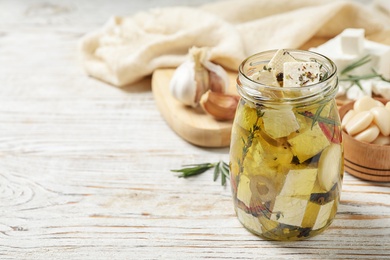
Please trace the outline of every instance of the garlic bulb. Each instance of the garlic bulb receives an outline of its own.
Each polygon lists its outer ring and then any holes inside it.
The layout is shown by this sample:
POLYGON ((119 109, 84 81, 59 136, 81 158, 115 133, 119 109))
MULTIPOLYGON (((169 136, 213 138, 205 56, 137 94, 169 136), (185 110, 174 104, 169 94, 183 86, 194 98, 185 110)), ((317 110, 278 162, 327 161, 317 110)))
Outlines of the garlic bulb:
POLYGON ((189 51, 189 59, 180 65, 175 71, 170 83, 170 91, 174 98, 186 105, 194 107, 198 106, 202 95, 209 90, 217 92, 225 93, 227 90, 229 82, 228 76, 225 70, 220 66, 209 61, 208 48, 202 48, 192 47, 189 51))

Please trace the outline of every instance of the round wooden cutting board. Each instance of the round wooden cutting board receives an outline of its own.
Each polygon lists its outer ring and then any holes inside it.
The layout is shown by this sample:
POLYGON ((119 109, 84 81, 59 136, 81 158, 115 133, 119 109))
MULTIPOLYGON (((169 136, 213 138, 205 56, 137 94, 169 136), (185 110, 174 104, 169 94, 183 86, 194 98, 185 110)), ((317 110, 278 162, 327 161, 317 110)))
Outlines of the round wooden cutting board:
MULTIPOLYGON (((227 121, 218 121, 214 119, 209 115, 205 114, 200 107, 196 109, 184 105, 175 99, 171 94, 169 90, 169 84, 175 69, 160 69, 155 71, 152 76, 152 91, 158 108, 164 118, 170 127, 181 137, 192 144, 204 147, 229 147, 232 124, 233 120, 227 121)), ((228 72, 230 82, 228 92, 237 94, 236 87, 236 82, 237 72, 228 72)))

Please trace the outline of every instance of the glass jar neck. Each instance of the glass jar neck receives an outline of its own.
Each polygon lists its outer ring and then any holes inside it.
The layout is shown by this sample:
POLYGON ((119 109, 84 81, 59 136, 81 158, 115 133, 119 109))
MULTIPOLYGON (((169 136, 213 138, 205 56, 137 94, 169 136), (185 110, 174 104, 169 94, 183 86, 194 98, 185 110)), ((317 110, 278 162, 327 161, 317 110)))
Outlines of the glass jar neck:
POLYGON ((336 65, 331 60, 324 56, 314 52, 298 50, 287 50, 298 62, 315 62, 319 63, 322 76, 320 82, 300 87, 278 87, 266 85, 258 81, 253 80, 252 76, 263 69, 269 62, 277 50, 273 50, 256 54, 249 57, 243 61, 239 68, 239 74, 237 80, 237 90, 241 97, 252 103, 265 105, 268 104, 272 105, 277 104, 287 104, 297 106, 302 104, 313 103, 329 100, 334 98, 338 90, 338 82, 336 65))

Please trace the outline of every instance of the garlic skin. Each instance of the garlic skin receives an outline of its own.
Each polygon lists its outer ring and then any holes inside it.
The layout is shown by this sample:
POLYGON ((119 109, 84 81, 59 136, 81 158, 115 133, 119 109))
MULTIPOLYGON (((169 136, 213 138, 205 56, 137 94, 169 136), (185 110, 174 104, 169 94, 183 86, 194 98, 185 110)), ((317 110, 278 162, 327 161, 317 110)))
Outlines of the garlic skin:
POLYGON ((220 66, 209 61, 209 53, 207 48, 202 48, 192 47, 189 51, 189 59, 177 67, 170 82, 170 91, 174 98, 186 105, 194 107, 194 108, 198 106, 202 95, 210 89, 215 92, 226 93, 229 83, 228 73, 220 66))
POLYGON ((170 82, 170 91, 173 96, 178 100, 184 104, 189 106, 196 107, 196 101, 197 83, 195 77, 195 67, 194 69, 195 64, 191 61, 186 61, 177 67, 170 82))
POLYGON ((214 92, 225 93, 226 93, 227 89, 229 85, 229 78, 227 73, 222 67, 207 60, 202 64, 208 69, 209 73, 209 89, 214 92))
POLYGON ((201 96, 200 104, 204 111, 208 114, 212 116, 217 120, 223 121, 228 120, 234 119, 235 114, 238 103, 240 98, 236 95, 233 95, 216 92, 210 90, 201 96))

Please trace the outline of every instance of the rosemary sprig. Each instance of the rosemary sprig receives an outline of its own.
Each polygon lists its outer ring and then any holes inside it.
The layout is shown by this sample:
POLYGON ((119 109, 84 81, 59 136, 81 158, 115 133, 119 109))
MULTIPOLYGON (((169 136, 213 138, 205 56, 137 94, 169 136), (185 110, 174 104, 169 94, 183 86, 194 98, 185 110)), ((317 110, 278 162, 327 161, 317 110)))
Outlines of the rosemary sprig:
POLYGON ((246 140, 242 137, 243 146, 242 151, 242 158, 238 160, 239 170, 240 173, 244 172, 243 171, 244 165, 244 161, 247 154, 251 146, 252 146, 253 140, 254 139, 257 132, 261 130, 260 126, 258 124, 261 117, 265 114, 260 107, 257 107, 256 110, 256 114, 257 116, 256 120, 253 125, 249 130, 249 133, 246 140))
POLYGON ((299 112, 297 113, 303 116, 307 117, 313 120, 312 125, 313 126, 316 122, 320 122, 332 125, 338 125, 340 124, 336 121, 329 118, 323 117, 318 115, 318 116, 313 115, 312 113, 303 112, 299 112))
POLYGON ((360 80, 376 78, 376 77, 380 77, 384 78, 379 74, 367 74, 369 75, 365 75, 359 76, 349 75, 345 78, 341 78, 340 81, 356 81, 360 80))
POLYGON ((383 81, 390 82, 390 79, 385 78, 375 70, 372 67, 372 72, 371 74, 361 75, 353 75, 347 74, 357 68, 362 66, 366 64, 371 61, 371 59, 370 55, 367 55, 352 63, 342 70, 340 74, 340 81, 350 81, 352 84, 349 88, 353 86, 353 85, 357 85, 361 90, 362 88, 361 83, 358 81, 368 79, 379 78, 383 81))
POLYGON ((370 55, 367 55, 349 65, 341 71, 341 75, 344 75, 357 68, 371 61, 370 55))
POLYGON ((316 111, 316 112, 313 117, 312 119, 312 123, 311 128, 312 129, 317 121, 319 121, 320 115, 326 105, 327 104, 322 104, 316 111))
POLYGON ((216 163, 206 163, 196 164, 182 165, 186 168, 170 170, 173 172, 177 172, 182 173, 177 177, 182 178, 186 178, 201 174, 205 172, 210 169, 214 168, 214 172, 213 179, 214 183, 221 175, 221 185, 224 186, 226 185, 226 180, 229 179, 230 174, 229 173, 229 168, 228 164, 222 161, 220 161, 216 163))
POLYGON ((390 82, 390 79, 387 79, 383 77, 384 76, 380 74, 373 68, 371 69, 374 74, 378 75, 381 80, 383 81, 390 82))

